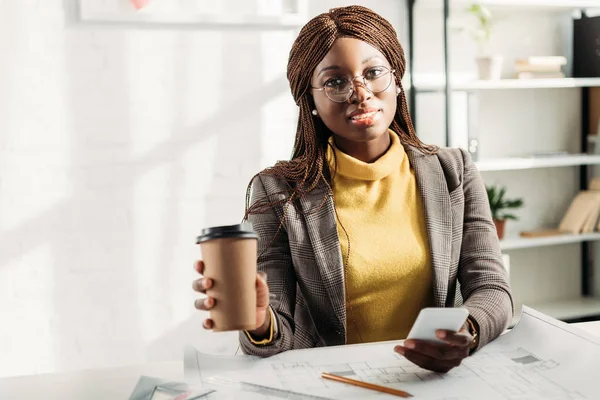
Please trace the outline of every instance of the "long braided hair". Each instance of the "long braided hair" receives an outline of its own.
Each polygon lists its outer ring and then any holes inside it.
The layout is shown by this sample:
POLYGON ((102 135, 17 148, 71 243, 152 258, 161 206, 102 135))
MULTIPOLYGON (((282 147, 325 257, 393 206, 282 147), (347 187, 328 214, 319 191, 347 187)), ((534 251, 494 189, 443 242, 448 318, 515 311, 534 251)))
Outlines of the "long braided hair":
MULTIPOLYGON (((299 115, 293 152, 291 160, 277 162, 274 166, 264 170, 259 174, 275 176, 284 179, 292 196, 274 203, 266 199, 259 199, 249 206, 251 184, 258 174, 253 177, 247 189, 245 219, 250 214, 263 212, 276 205, 294 202, 320 185, 324 185, 328 189, 324 198, 323 203, 331 192, 332 173, 326 160, 328 141, 332 133, 321 120, 314 117, 311 113, 314 104, 310 91, 310 83, 314 70, 329 51, 336 39, 343 37, 355 38, 370 44, 382 52, 396 73, 396 84, 402 88, 401 80, 406 70, 406 61, 403 49, 391 24, 381 16, 369 9, 361 6, 349 6, 332 9, 315 17, 302 28, 290 52, 287 70, 287 76, 294 99, 299 108, 299 115)), ((423 144, 416 134, 408 110, 406 97, 403 89, 398 97, 396 114, 390 128, 399 135, 400 141, 430 154, 436 151, 436 147, 423 144)))

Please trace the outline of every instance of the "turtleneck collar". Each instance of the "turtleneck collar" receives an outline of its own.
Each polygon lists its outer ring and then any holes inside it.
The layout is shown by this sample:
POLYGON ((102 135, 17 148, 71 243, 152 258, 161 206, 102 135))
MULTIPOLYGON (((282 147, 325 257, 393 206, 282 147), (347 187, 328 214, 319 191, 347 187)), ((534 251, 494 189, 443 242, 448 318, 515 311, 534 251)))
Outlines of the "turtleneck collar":
POLYGON ((400 166, 405 156, 405 152, 397 134, 391 130, 387 129, 391 139, 391 144, 387 151, 378 159, 372 163, 366 163, 350 156, 338 149, 333 140, 333 136, 328 140, 331 145, 328 149, 327 156, 328 161, 332 170, 337 167, 335 174, 339 174, 348 178, 360 180, 375 181, 383 179, 392 173, 400 170, 400 166), (333 157, 333 153, 335 153, 335 163, 333 157))

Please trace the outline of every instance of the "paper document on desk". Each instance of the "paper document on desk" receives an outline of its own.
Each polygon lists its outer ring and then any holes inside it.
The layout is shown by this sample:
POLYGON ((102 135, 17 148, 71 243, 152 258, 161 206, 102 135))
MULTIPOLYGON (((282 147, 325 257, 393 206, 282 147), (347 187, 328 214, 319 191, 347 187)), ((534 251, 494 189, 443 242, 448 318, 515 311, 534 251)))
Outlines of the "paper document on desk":
POLYGON ((203 388, 198 390, 191 388, 188 384, 181 382, 175 382, 155 377, 141 376, 133 392, 128 400, 190 400, 207 399, 207 395, 215 391, 213 389, 203 388))
MULTIPOLYGON (((240 381, 335 399, 395 398, 389 395, 340 383, 323 380, 319 375, 324 371, 400 389, 411 393, 415 399, 444 400, 520 400, 599 399, 598 382, 600 366, 600 338, 547 316, 527 307, 523 307, 523 315, 517 326, 488 345, 447 374, 438 374, 421 369, 393 351, 395 342, 330 347, 289 351, 266 359, 248 356, 217 357, 203 354, 191 348, 185 352, 185 380, 204 386, 210 377, 220 377, 234 381, 240 381)), ((265 395, 254 398, 277 398, 265 395)))

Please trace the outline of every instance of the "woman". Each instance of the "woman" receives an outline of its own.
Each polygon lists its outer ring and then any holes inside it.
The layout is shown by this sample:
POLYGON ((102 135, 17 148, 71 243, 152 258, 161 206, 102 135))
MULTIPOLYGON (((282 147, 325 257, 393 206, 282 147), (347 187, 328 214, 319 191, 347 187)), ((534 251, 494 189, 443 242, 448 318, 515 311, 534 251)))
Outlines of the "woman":
MULTIPOLYGON (((365 7, 352 6, 333 9, 314 18, 302 29, 291 50, 288 65, 288 79, 300 113, 292 159, 260 172, 251 182, 251 200, 246 215, 259 235, 259 269, 264 275, 257 277, 257 329, 239 334, 243 352, 264 357, 292 349, 398 339, 404 339, 422 307, 455 307, 458 281, 469 319, 459 332, 437 331, 443 345, 411 339, 393 349, 421 367, 447 373, 473 351, 497 337, 507 326, 513 313, 512 300, 483 181, 466 152, 455 149, 440 149, 422 144, 413 128, 401 82, 407 64, 392 24, 365 7)), ((195 290, 204 293, 213 281, 200 278, 194 282, 195 290)), ((197 309, 208 310, 214 306, 214 298, 196 301, 197 309)), ((195 268, 202 274, 203 264, 199 260, 195 268)), ((210 329, 213 321, 205 320, 205 328, 210 329)))

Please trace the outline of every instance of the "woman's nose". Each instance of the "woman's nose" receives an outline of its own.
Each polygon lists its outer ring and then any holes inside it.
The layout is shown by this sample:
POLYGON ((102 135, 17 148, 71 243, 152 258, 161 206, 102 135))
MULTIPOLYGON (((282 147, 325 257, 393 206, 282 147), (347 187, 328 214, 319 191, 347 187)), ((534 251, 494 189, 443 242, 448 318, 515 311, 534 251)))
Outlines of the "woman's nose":
POLYGON ((349 100, 351 104, 359 104, 364 102, 372 97, 373 93, 367 89, 362 80, 355 79, 353 82, 353 91, 352 95, 349 100))

